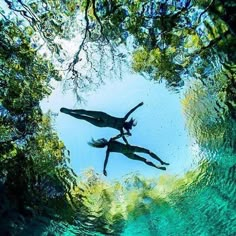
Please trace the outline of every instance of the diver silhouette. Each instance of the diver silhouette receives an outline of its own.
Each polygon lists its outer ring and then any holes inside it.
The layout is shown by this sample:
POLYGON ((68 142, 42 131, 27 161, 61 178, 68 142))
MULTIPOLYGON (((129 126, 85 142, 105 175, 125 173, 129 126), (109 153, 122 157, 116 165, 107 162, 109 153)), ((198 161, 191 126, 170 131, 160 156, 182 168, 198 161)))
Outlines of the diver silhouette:
POLYGON ((166 170, 166 167, 158 166, 155 165, 155 164, 148 160, 134 153, 136 152, 145 153, 149 155, 156 160, 158 160, 161 164, 162 165, 168 165, 170 164, 163 161, 155 154, 149 150, 145 148, 122 143, 118 141, 115 140, 118 139, 123 135, 120 134, 108 140, 104 139, 104 138, 96 140, 92 139, 92 141, 88 143, 90 144, 88 145, 98 148, 102 148, 107 147, 105 160, 104 163, 103 173, 106 177, 107 176, 106 167, 107 165, 110 152, 115 152, 120 153, 126 156, 131 159, 141 161, 150 166, 152 166, 158 169, 165 170, 166 170))
POLYGON ((84 120, 98 127, 108 127, 116 129, 120 131, 122 137, 126 144, 128 144, 128 142, 126 138, 125 139, 125 134, 131 136, 130 130, 131 130, 133 126, 136 126, 136 122, 132 117, 128 122, 127 120, 131 113, 132 113, 139 107, 143 105, 143 101, 133 108, 122 118, 112 116, 104 112, 98 111, 90 111, 82 109, 72 110, 74 109, 61 108, 60 110, 61 112, 69 115, 78 119, 84 120), (126 133, 123 133, 125 129, 126 133))

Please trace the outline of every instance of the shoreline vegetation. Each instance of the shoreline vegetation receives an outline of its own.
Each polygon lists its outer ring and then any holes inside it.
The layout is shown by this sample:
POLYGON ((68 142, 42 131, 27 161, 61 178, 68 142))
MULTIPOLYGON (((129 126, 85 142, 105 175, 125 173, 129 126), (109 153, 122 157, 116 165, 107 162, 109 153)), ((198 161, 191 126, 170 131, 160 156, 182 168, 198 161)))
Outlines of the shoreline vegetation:
POLYGON ((236 14, 234 1, 121 1, 94 0, 66 1, 4 1, 0 5, 0 156, 0 235, 61 235, 67 233, 73 235, 194 235, 232 235, 235 231, 235 195, 236 111, 235 24, 236 14), (183 110, 186 117, 186 125, 190 134, 198 143, 200 156, 198 166, 181 177, 164 175, 157 179, 146 179, 139 175, 132 175, 123 180, 110 183, 90 169, 82 176, 77 176, 69 164, 69 152, 53 128, 53 114, 42 114, 39 101, 50 95, 52 88, 49 82, 56 80, 71 86, 80 103, 82 99, 79 92, 92 89, 102 83, 106 78, 107 69, 118 74, 122 63, 130 65, 135 73, 139 73, 154 81, 165 81, 167 88, 177 92, 184 88, 186 93, 182 101, 183 110), (60 39, 71 41, 75 36, 75 32, 82 36, 77 50, 72 59, 59 43, 60 39))

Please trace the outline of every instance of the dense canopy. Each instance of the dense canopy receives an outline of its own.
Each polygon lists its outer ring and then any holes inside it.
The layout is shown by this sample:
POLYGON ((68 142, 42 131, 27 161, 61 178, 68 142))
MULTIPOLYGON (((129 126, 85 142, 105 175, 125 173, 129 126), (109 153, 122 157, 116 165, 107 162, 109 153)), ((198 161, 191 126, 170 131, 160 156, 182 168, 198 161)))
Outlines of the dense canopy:
POLYGON ((236 29, 236 5, 234 0, 223 1, 219 0, 200 1, 186 0, 181 1, 97 0, 3 0, 0 4, 0 175, 0 235, 51 235, 67 233, 76 235, 234 235, 236 226, 235 201, 235 192, 236 114, 236 29), (83 90, 92 90, 111 77, 122 78, 122 69, 124 65, 150 80, 164 81, 168 89, 184 94, 182 105, 188 130, 199 146, 200 161, 195 169, 188 172, 182 177, 165 175, 159 178, 147 179, 138 175, 132 175, 118 182, 108 182, 100 175, 90 170, 82 176, 76 175, 69 163, 69 152, 52 126, 54 118, 53 113, 43 114, 40 105, 40 101, 51 94, 53 81, 60 81, 68 88, 72 88, 80 102, 83 98, 83 90), (72 57, 66 50, 65 42, 77 42, 77 48, 72 57))

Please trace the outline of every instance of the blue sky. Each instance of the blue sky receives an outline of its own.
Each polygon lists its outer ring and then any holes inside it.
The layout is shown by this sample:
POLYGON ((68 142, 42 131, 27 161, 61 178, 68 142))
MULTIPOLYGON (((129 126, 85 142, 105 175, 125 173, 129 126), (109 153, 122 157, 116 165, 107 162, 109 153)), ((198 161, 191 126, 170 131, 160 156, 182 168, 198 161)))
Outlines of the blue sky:
MULTIPOLYGON (((108 138, 117 135, 117 130, 109 128, 102 128, 96 127, 85 121, 76 119, 68 115, 59 112, 61 107, 76 109, 100 110, 121 118, 132 108, 143 100, 144 105, 136 110, 133 114, 138 123, 132 130, 132 136, 128 138, 130 144, 144 147, 153 151, 163 160, 170 163, 166 171, 161 171, 146 165, 142 162, 131 160, 121 154, 115 153, 111 153, 107 167, 108 179, 118 179, 125 175, 132 173, 137 172, 147 177, 157 176, 161 174, 169 174, 180 175, 186 172, 193 164, 193 160, 192 153, 194 145, 187 134, 180 102, 180 95, 169 91, 165 87, 163 83, 157 83, 147 80, 136 74, 126 73, 123 80, 107 80, 105 85, 100 86, 97 90, 83 95, 86 101, 84 104, 78 104, 71 90, 63 94, 61 84, 55 84, 55 89, 51 96, 41 103, 42 107, 45 112, 49 109, 53 112, 58 113, 55 120, 55 128, 71 154, 71 164, 75 172, 80 174, 88 168, 92 168, 98 173, 102 174, 104 160, 106 150, 91 147, 87 143, 93 138, 108 138)), ((152 158, 144 154, 142 156, 152 160, 152 158)))

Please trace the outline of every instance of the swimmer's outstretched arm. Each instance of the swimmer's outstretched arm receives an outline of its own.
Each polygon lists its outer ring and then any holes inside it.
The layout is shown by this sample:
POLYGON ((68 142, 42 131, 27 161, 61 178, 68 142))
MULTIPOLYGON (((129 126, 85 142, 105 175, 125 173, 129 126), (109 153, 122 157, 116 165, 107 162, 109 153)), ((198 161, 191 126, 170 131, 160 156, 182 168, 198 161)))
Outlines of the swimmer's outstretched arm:
POLYGON ((107 148, 106 155, 104 163, 103 173, 106 177, 107 176, 106 167, 108 162, 109 156, 110 153, 108 149, 107 148))
POLYGON ((128 142, 125 136, 125 135, 129 133, 124 133, 123 129, 120 130, 121 133, 119 139, 121 136, 123 140, 127 145, 128 143, 128 142))
POLYGON ((144 104, 142 101, 141 103, 140 103, 130 110, 124 117, 125 120, 127 120, 130 114, 134 112, 136 109, 144 104))
POLYGON ((125 139, 125 135, 128 135, 127 131, 125 134, 123 131, 123 130, 119 132, 122 132, 118 135, 110 139, 110 141, 118 139, 122 137, 122 138, 127 145, 128 143, 128 142, 126 138, 125 139))

